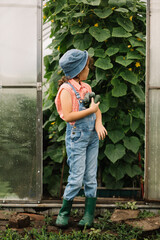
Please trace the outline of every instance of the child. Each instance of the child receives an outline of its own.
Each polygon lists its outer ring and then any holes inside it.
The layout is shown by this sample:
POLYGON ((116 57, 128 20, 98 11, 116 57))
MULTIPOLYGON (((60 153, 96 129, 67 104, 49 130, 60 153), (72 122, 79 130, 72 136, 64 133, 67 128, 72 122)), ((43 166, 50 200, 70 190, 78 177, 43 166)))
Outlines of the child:
POLYGON ((83 184, 84 184, 84 191, 86 199, 85 202, 85 213, 78 225, 82 227, 86 226, 91 227, 93 223, 95 206, 96 206, 96 200, 97 182, 96 178, 97 172, 97 162, 99 143, 99 139, 104 139, 107 134, 106 130, 102 124, 102 120, 101 113, 99 109, 99 102, 95 103, 92 97, 91 103, 89 108, 85 108, 83 104, 83 100, 86 93, 91 91, 91 87, 82 81, 86 80, 89 72, 89 61, 88 52, 75 49, 71 49, 62 56, 59 63, 65 75, 59 82, 60 87, 55 100, 57 110, 61 118, 67 122, 66 137, 67 162, 69 166, 69 172, 68 183, 65 189, 63 197, 63 203, 56 221, 56 225, 60 227, 65 227, 68 225, 68 221, 74 197, 77 195, 83 184))

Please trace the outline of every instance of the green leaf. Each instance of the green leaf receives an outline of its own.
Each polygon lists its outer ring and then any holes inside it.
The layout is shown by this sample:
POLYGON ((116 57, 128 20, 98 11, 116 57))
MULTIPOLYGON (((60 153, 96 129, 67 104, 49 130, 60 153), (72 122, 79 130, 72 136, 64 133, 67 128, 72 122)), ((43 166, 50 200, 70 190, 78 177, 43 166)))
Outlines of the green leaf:
POLYGON ((131 51, 127 53, 127 59, 142 59, 142 56, 136 51, 131 51))
POLYGON ((109 109, 109 99, 107 98, 102 98, 102 102, 100 103, 99 107, 102 113, 104 113, 108 111, 109 109))
POLYGON ((105 58, 106 56, 104 49, 95 49, 95 53, 94 56, 97 57, 105 58))
POLYGON ((129 12, 128 9, 124 8, 119 8, 114 10, 117 12, 128 13, 129 12))
POLYGON ((112 96, 111 92, 108 93, 102 96, 102 100, 100 105, 100 109, 102 113, 106 112, 110 109, 108 108, 116 108, 118 104, 118 99, 113 97, 112 96))
POLYGON ((44 184, 48 184, 50 181, 51 175, 52 177, 53 166, 47 165, 49 166, 45 166, 44 169, 43 183, 44 184))
POLYGON ((112 33, 112 37, 124 38, 128 38, 128 37, 132 36, 132 34, 126 31, 124 28, 120 27, 114 27, 112 33))
POLYGON ((117 20, 118 24, 122 27, 128 32, 132 32, 134 30, 134 26, 132 21, 131 21, 127 18, 122 18, 118 17, 117 20))
POLYGON ((124 184, 124 180, 122 179, 118 181, 116 181, 116 179, 107 172, 105 171, 103 171, 102 176, 102 180, 105 185, 107 189, 120 189, 122 188, 124 184))
POLYGON ((125 57, 123 56, 119 56, 115 58, 117 59, 115 61, 120 64, 126 67, 131 64, 134 60, 129 60, 125 57))
POLYGON ((94 55, 94 47, 93 49, 92 47, 88 49, 88 53, 90 57, 93 57, 94 55))
POLYGON ((131 113, 133 117, 137 118, 144 119, 144 112, 140 109, 142 108, 137 107, 136 109, 133 109, 131 113))
POLYGON ((97 27, 92 26, 92 27, 89 28, 89 32, 98 42, 102 42, 106 40, 110 37, 110 31, 107 29, 106 28, 104 29, 97 27))
POLYGON ((126 70, 122 72, 121 71, 120 75, 124 80, 129 82, 133 84, 137 84, 138 80, 138 76, 136 74, 131 71, 127 70, 126 70))
POLYGON ((125 154, 125 147, 124 149, 123 145, 119 144, 113 145, 115 144, 107 144, 104 152, 105 154, 112 163, 115 163, 117 160, 122 158, 125 154))
POLYGON ((125 135, 124 136, 124 131, 120 129, 116 130, 108 131, 108 135, 110 139, 111 139, 114 144, 118 142, 123 139, 125 135))
POLYGON ((124 145, 128 150, 130 150, 136 154, 138 151, 141 144, 138 138, 134 136, 130 137, 126 137, 123 139, 124 145))
POLYGON ((138 85, 134 86, 131 86, 131 89, 135 96, 143 103, 145 102, 145 96, 144 92, 140 86, 138 85))
POLYGON ((102 0, 76 0, 77 3, 82 3, 94 6, 99 6, 99 5, 101 1, 102 0))
POLYGON ((84 33, 86 34, 79 34, 75 35, 73 42, 74 47, 78 49, 83 51, 83 50, 87 49, 91 46, 92 42, 92 36, 90 34, 84 33))
POLYGON ((139 127, 140 123, 139 119, 136 119, 132 118, 132 121, 130 125, 132 132, 135 132, 138 127, 139 127))
POLYGON ((48 100, 48 98, 45 102, 44 106, 43 107, 43 111, 50 109, 51 109, 52 105, 53 105, 53 101, 52 100, 48 100))
POLYGON ((65 139, 65 134, 64 134, 58 138, 57 141, 58 142, 64 141, 65 139))
POLYGON ((96 80, 98 81, 107 79, 106 78, 106 71, 99 68, 96 68, 96 80))
POLYGON ((109 167, 109 172, 116 180, 117 181, 118 181, 124 177, 125 173, 126 173, 124 169, 124 165, 121 163, 116 164, 118 163, 114 164, 111 164, 109 167))
POLYGON ((55 174, 51 176, 50 181, 48 185, 48 190, 51 196, 58 197, 59 197, 60 191, 60 177, 59 175, 55 175, 55 174))
POLYGON ((98 58, 94 65, 97 67, 102 69, 105 70, 113 68, 113 64, 111 62, 109 57, 108 56, 105 58, 98 58))
POLYGON ((94 13, 100 18, 106 18, 112 14, 113 12, 111 8, 106 7, 102 9, 96 8, 98 9, 94 9, 94 13))
POLYGON ((142 41, 138 41, 136 38, 132 37, 128 39, 132 46, 133 47, 144 47, 144 43, 142 41))
POLYGON ((83 33, 87 30, 88 27, 89 29, 89 24, 85 24, 87 25, 81 25, 83 26, 77 25, 75 25, 70 28, 72 36, 73 35, 83 33))
POLYGON ((142 171, 139 166, 135 165, 126 164, 124 167, 125 171, 128 176, 132 178, 138 175, 142 174, 142 171))
POLYGON ((67 0, 58 0, 57 5, 55 9, 54 14, 55 15, 62 11, 66 6, 67 2, 67 0))
POLYGON ((71 16, 74 18, 78 18, 81 17, 86 16, 86 14, 81 12, 77 13, 75 13, 71 16))
POLYGON ((141 32, 140 32, 135 35, 135 36, 139 38, 143 41, 146 42, 146 35, 145 35, 141 32))
POLYGON ((127 85, 125 83, 121 83, 119 79, 113 79, 111 82, 111 83, 114 87, 112 90, 112 96, 116 97, 120 97, 126 95, 127 91, 127 85))
POLYGON ((111 56, 119 52, 119 48, 115 47, 109 47, 106 51, 105 53, 109 56, 111 56))
POLYGON ((115 0, 109 0, 108 4, 114 6, 121 6, 126 5, 126 0, 117 0, 119 1, 115 0))
POLYGON ((60 34, 60 33, 54 38, 56 39, 53 39, 51 44, 52 48, 54 48, 58 46, 59 44, 60 46, 60 44, 66 36, 67 36, 68 32, 67 32, 60 34))
POLYGON ((146 56, 146 49, 143 47, 139 47, 135 49, 139 52, 144 56, 146 56))
POLYGON ((63 155, 64 155, 63 151, 61 147, 57 148, 55 147, 57 146, 52 147, 54 146, 49 146, 47 149, 47 153, 48 155, 53 161, 58 163, 62 163, 63 159, 63 155))
POLYGON ((62 121, 58 127, 58 130, 59 132, 65 128, 66 126, 66 124, 64 120, 63 123, 62 121))

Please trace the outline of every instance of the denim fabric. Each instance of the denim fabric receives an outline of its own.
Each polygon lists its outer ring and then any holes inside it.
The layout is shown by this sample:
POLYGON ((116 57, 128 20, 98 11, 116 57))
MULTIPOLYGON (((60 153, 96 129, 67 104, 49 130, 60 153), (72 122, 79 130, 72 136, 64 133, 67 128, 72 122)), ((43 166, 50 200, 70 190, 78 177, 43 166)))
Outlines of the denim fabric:
MULTIPOLYGON (((84 184, 84 192, 86 197, 96 197, 97 187, 97 161, 99 145, 99 141, 97 133, 95 130, 95 123, 96 115, 92 114, 84 118, 76 121, 74 125, 67 123, 66 138, 67 162, 69 166, 69 172, 68 183, 65 189, 63 197, 68 201, 73 199, 78 193, 84 184)), ((76 95, 79 101, 79 111, 86 109, 83 104, 83 100, 81 100, 76 91, 76 95)))

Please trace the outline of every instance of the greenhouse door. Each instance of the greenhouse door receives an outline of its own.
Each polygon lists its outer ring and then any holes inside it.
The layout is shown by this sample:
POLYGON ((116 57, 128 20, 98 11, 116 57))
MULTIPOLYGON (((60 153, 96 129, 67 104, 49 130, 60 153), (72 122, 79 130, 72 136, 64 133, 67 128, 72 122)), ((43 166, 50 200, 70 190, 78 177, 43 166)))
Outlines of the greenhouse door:
POLYGON ((16 201, 17 202, 40 202, 42 193, 42 114, 41 63, 41 6, 42 4, 40 0, 0 0, 0 86, 0 202, 16 201))
POLYGON ((146 84, 146 152, 145 157, 146 161, 145 172, 145 199, 150 200, 155 200, 160 201, 160 45, 159 47, 160 41, 160 0, 154 0, 150 1, 148 0, 147 17, 148 21, 147 22, 147 58, 146 77, 147 75, 146 84))

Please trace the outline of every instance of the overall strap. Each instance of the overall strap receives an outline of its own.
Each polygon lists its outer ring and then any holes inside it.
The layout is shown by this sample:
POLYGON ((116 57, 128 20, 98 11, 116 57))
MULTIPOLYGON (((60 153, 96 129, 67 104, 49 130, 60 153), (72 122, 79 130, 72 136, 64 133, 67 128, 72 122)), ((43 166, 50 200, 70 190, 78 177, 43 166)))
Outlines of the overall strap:
POLYGON ((72 88, 77 98, 77 99, 81 99, 80 95, 76 90, 71 83, 67 82, 64 82, 68 84, 72 87, 72 88))

